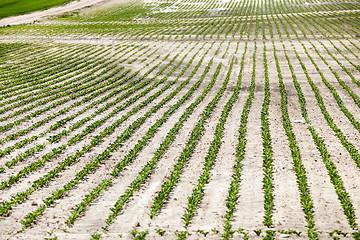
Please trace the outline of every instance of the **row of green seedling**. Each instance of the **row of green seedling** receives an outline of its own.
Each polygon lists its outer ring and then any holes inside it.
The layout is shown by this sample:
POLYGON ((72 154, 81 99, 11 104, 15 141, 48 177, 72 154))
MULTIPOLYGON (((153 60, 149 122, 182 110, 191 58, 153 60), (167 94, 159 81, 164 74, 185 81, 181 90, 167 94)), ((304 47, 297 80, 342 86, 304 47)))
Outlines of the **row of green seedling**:
MULTIPOLYGON (((225 79, 223 84, 221 88, 215 97, 206 107, 201 116, 201 118, 195 126, 185 146, 172 171, 170 175, 167 179, 163 184, 158 194, 154 199, 154 203, 151 207, 151 216, 155 216, 162 207, 177 182, 179 181, 182 170, 186 162, 190 159, 192 154, 204 128, 204 125, 206 121, 210 116, 216 105, 222 96, 226 88, 229 79, 225 79)), ((218 75, 220 71, 221 63, 217 68, 214 76, 218 75)))
MULTIPOLYGON (((286 52, 284 44, 283 45, 284 52, 290 70, 292 75, 294 86, 297 91, 302 115, 307 123, 309 124, 308 128, 317 147, 325 165, 327 170, 330 177, 330 180, 333 185, 335 189, 344 211, 344 213, 347 217, 350 225, 353 229, 356 227, 354 210, 349 195, 346 191, 341 178, 337 171, 335 164, 332 162, 331 157, 327 150, 326 146, 323 140, 316 131, 315 128, 310 125, 306 108, 306 101, 305 99, 299 83, 298 82, 293 68, 289 58, 286 52)), ((294 49, 296 55, 298 55, 296 50, 294 49)))
MULTIPOLYGON (((216 126, 213 139, 210 145, 207 155, 206 155, 202 174, 199 177, 197 186, 193 188, 191 196, 188 197, 188 203, 186 208, 186 212, 183 217, 185 229, 188 227, 198 205, 202 198, 204 193, 204 189, 205 185, 209 182, 210 178, 210 172, 216 160, 217 155, 221 146, 221 139, 223 135, 226 121, 227 117, 228 117, 234 103, 238 97, 241 85, 241 78, 238 79, 236 86, 232 95, 225 105, 223 109, 219 120, 216 126)), ((226 77, 225 81, 229 81, 233 66, 234 61, 234 57, 233 55, 226 77)), ((236 48, 235 55, 237 52, 236 48)))
MULTIPOLYGON (((96 157, 96 159, 90 163, 87 164, 81 171, 77 173, 75 179, 69 182, 60 190, 59 189, 54 192, 51 197, 49 197, 44 201, 45 205, 43 205, 33 212, 28 214, 22 222, 23 222, 24 227, 28 227, 38 216, 42 214, 45 209, 49 206, 57 199, 61 197, 68 191, 74 187, 78 182, 90 173, 103 161, 110 156, 111 152, 117 149, 124 141, 130 137, 132 133, 144 123, 147 118, 148 118, 163 106, 167 102, 175 96, 184 86, 180 86, 177 90, 173 92, 165 98, 141 117, 134 121, 113 143, 108 146, 106 150, 96 157)), ((178 78, 171 82, 161 89, 156 93, 144 101, 144 103, 149 102, 159 97, 162 93, 176 82, 178 78)), ((109 131, 113 131, 118 123, 117 122, 123 122, 127 117, 126 115, 119 120, 111 126, 106 128, 104 132, 107 136, 109 131)), ((101 136, 95 136, 91 143, 96 142, 104 138, 101 136)), ((164 77, 165 80, 174 72, 176 68, 173 68, 171 72, 164 77)), ((181 64, 187 55, 187 53, 182 59, 177 66, 181 64)), ((186 71, 184 70, 181 75, 186 71)), ((90 148, 93 146, 87 146, 90 148)))
MULTIPOLYGON (((124 158, 123 160, 116 165, 112 173, 111 172, 112 177, 106 179, 85 198, 77 207, 67 222, 70 226, 83 210, 84 211, 86 206, 97 197, 99 193, 98 188, 104 189, 104 183, 107 182, 106 187, 111 183, 113 179, 119 175, 127 165, 133 161, 139 152, 140 152, 151 137, 155 135, 157 131, 182 104, 190 97, 203 81, 204 78, 208 71, 212 62, 211 60, 197 83, 176 103, 169 108, 149 129, 145 135, 124 158)), ((151 174, 156 163, 157 163, 168 147, 172 142, 180 128, 186 119, 190 116, 194 109, 202 100, 206 95, 206 94, 202 94, 188 107, 180 118, 169 131, 157 150, 152 159, 146 163, 135 179, 130 185, 111 210, 112 212, 106 220, 107 225, 110 225, 113 220, 125 204, 133 194, 144 182, 151 174)), ((184 83, 182 83, 180 87, 182 87, 188 84, 200 66, 204 56, 184 83)), ((212 88, 207 87, 204 91, 206 93, 212 88)), ((214 83, 210 83, 211 87, 214 83)))
MULTIPOLYGON (((236 148, 235 163, 233 167, 233 172, 227 198, 226 199, 226 206, 227 210, 224 217, 224 231, 222 235, 223 239, 228 239, 232 236, 233 232, 231 225, 232 218, 236 208, 237 201, 239 197, 239 187, 241 179, 242 161, 245 155, 246 137, 248 116, 254 96, 255 82, 255 71, 256 63, 255 59, 257 48, 256 41, 254 44, 254 51, 253 55, 251 83, 249 90, 250 90, 249 94, 242 111, 241 116, 240 125, 238 131, 239 134, 238 139, 238 143, 236 148)), ((242 75, 244 67, 244 62, 247 51, 248 46, 248 42, 246 42, 245 45, 244 53, 242 57, 240 73, 238 78, 242 80, 242 75)))
MULTIPOLYGON (((57 152, 55 153, 60 153, 66 147, 74 144, 79 141, 85 136, 96 129, 98 127, 111 117, 125 108, 121 106, 126 105, 126 103, 112 111, 112 113, 93 123, 81 132, 70 139, 67 144, 61 146, 52 150, 57 152)), ((26 167, 22 170, 15 176, 10 177, 9 180, 2 182, 2 186, 6 187, 12 184, 15 180, 17 180, 33 171, 55 156, 56 155, 46 154, 38 161, 33 163, 26 167)), ((144 104, 139 106, 131 111, 126 115, 111 126, 105 129, 103 133, 94 138, 97 140, 93 145, 97 144, 100 137, 102 138, 106 136, 110 132, 115 128, 112 126, 118 125, 127 119, 132 115, 138 111, 142 106, 147 104, 144 104)), ((158 74, 159 76, 175 59, 177 56, 171 60, 171 62, 162 69, 158 74)), ((149 74, 150 72, 161 64, 161 62, 149 71, 147 73, 149 74)), ((154 80, 156 76, 149 80, 148 79, 148 83, 154 80)), ((150 89, 155 88, 159 83, 154 85, 150 89)), ((169 55, 168 55, 163 59, 165 60, 169 55)), ((143 77, 147 76, 146 73, 143 77)))

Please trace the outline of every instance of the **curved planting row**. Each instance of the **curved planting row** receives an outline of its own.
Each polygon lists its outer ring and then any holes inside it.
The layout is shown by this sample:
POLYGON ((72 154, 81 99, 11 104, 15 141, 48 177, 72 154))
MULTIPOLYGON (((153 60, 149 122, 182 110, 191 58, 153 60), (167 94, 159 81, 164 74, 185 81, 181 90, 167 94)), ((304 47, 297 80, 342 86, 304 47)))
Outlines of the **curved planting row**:
MULTIPOLYGON (((98 135, 93 138, 91 145, 87 145, 83 147, 82 151, 77 152, 77 154, 69 157, 64 161, 57 167, 51 171, 45 176, 37 180, 33 184, 33 186, 23 193, 18 194, 9 201, 2 204, 0 207, 2 209, 0 213, 3 214, 7 212, 11 207, 13 205, 19 202, 34 191, 39 188, 44 186, 50 179, 54 177, 67 166, 74 162, 78 158, 87 152, 101 141, 102 138, 109 134, 120 124, 128 118, 138 110, 136 109, 127 114, 107 128, 98 135)), ((69 142, 53 149, 50 153, 45 155, 39 160, 26 167, 15 176, 11 177, 8 181, 3 183, 5 187, 10 184, 32 171, 33 171, 51 159, 71 145, 78 141, 85 136, 95 128, 108 119, 113 115, 121 109, 114 109, 113 113, 93 123, 89 126, 86 129, 69 140, 69 142)), ((148 98, 148 102, 150 102, 152 98, 148 98)), ((175 60, 177 56, 173 57, 173 61, 175 60)), ((161 70, 165 70, 167 66, 166 66, 161 70)), ((155 83, 152 87, 156 87, 155 83)), ((162 73, 160 71, 158 74, 162 73)), ((165 78, 162 79, 165 81, 165 78)))
POLYGON ((245 0, 127 1, 113 0, 70 15, 29 24, 0 28, 0 232, 11 239, 65 239, 80 238, 171 239, 351 239, 359 239, 360 151, 358 140, 360 136, 360 75, 359 4, 347 1, 303 1, 275 0, 265 1, 245 0))

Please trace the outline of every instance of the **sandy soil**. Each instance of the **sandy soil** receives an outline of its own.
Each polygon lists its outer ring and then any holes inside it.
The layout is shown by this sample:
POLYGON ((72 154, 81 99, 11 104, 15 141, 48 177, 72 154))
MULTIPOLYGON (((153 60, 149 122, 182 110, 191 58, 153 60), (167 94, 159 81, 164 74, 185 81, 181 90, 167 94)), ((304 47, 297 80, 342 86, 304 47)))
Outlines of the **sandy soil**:
MULTIPOLYGON (((249 95, 252 74, 255 73, 255 93, 248 116, 245 153, 242 164, 238 198, 232 220, 233 239, 263 239, 268 231, 275 231, 275 239, 308 239, 308 224, 305 218, 288 137, 283 126, 278 69, 282 74, 287 97, 287 110, 306 174, 308 190, 312 199, 315 229, 321 239, 333 239, 330 234, 335 230, 343 231, 333 236, 351 240, 351 233, 358 231, 360 211, 360 171, 355 161, 324 118, 306 74, 315 84, 333 121, 356 151, 360 151, 360 130, 344 115, 330 90, 324 83, 324 78, 329 82, 355 120, 360 123, 360 107, 353 98, 360 95, 358 63, 360 59, 359 39, 355 37, 332 37, 321 35, 320 26, 301 23, 290 28, 289 23, 277 26, 273 19, 265 24, 264 39, 255 17, 247 22, 237 19, 215 18, 214 30, 207 26, 188 25, 193 29, 184 37, 172 33, 181 33, 183 21, 163 20, 171 24, 148 30, 139 29, 135 19, 133 28, 122 29, 125 21, 70 21, 44 20, 44 24, 28 25, 29 32, 20 32, 7 27, 0 36, 0 43, 21 44, 19 48, 0 55, 0 93, 16 95, 9 97, 4 94, 0 96, 0 127, 10 126, 8 130, 0 131, 0 150, 12 149, 0 156, 0 166, 5 168, 0 174, 0 181, 6 181, 49 154, 57 147, 67 143, 66 148, 48 161, 0 192, 0 205, 10 201, 17 193, 28 190, 39 179, 58 167, 60 163, 77 154, 122 117, 129 115, 97 144, 62 170, 45 185, 35 190, 26 198, 0 217, 0 239, 39 239, 57 237, 61 239, 90 239, 93 233, 102 233, 102 239, 133 239, 132 231, 150 231, 145 239, 177 239, 180 231, 187 230, 190 234, 187 239, 221 239, 227 207, 226 201, 235 165, 242 110, 249 95), (189 227, 185 230, 183 217, 187 207, 188 199, 199 180, 216 128, 225 105, 233 93, 240 72, 242 55, 245 49, 245 41, 247 45, 239 94, 226 119, 219 149, 202 197, 189 227), (65 225, 71 213, 84 198, 105 179, 110 178, 113 168, 124 159, 162 116, 188 92, 200 79, 210 61, 213 61, 201 84, 166 120, 143 147, 112 182, 86 209, 71 227, 65 225), (269 72, 270 99, 268 116, 273 157, 274 208, 272 214, 273 226, 264 226, 263 161, 263 144, 261 122, 261 110, 264 99, 265 74, 264 53, 269 72), (152 203, 173 170, 206 108, 220 90, 234 56, 234 63, 228 85, 206 121, 192 153, 181 172, 180 177, 157 216, 149 218, 152 203), (222 64, 214 86, 192 111, 152 170, 150 175, 132 195, 107 230, 102 230, 114 205, 137 178, 141 170, 154 156, 172 127, 205 90, 214 76, 216 67, 222 64), (100 164, 53 204, 47 207, 30 227, 23 229, 22 220, 42 205, 46 199, 72 180, 79 172, 104 153, 131 126, 145 116, 145 120, 100 164), (322 139, 353 206, 356 227, 351 228, 329 174, 308 128, 311 124, 322 139), (304 122, 296 89, 293 81, 295 77, 303 91, 310 122, 304 122), (9 168, 4 164, 40 144, 45 147, 9 168), (154 107, 169 96, 194 72, 194 76, 176 95, 155 111, 154 107), (235 19, 239 25, 234 35, 224 36, 230 28, 222 27, 227 20, 231 23, 235 19), (101 124, 90 131, 77 142, 70 144, 72 138, 87 130, 101 119, 101 124), (66 130, 70 131, 57 142, 51 143, 48 138, 66 130), (147 104, 143 104, 173 80, 178 80, 147 104), (133 78, 117 85, 123 78, 115 79, 128 70, 127 77, 139 71, 133 78), (69 117, 73 117, 57 129, 50 129, 52 125, 69 117), (352 90, 353 97, 339 84, 337 76, 352 90), (31 80, 44 81, 42 89, 32 89, 35 85, 31 80), (198 38, 197 33, 208 27, 212 31, 198 38), (273 43, 276 48, 279 65, 277 69, 273 53, 273 43), (34 129, 28 129, 46 118, 50 119, 34 129), (31 138, 31 142, 19 147, 19 142, 31 138), (67 112, 58 116, 55 114, 68 107, 67 112), (284 49, 293 68, 291 73, 284 49), (11 139, 5 138, 12 134, 22 135, 11 139), (205 54, 203 61, 195 72, 196 66, 205 54), (312 57, 317 65, 312 63, 306 52, 312 57), (62 25, 68 25, 69 29, 63 30, 62 25), (77 66, 84 66, 77 70, 71 71, 77 66), (255 41, 257 48, 254 60, 255 41)), ((44 11, 2 20, 3 25, 29 23, 102 2, 84 0, 44 11)), ((101 10, 122 5, 124 0, 114 0, 100 6, 101 10)), ((357 29, 347 22, 343 27, 349 31, 357 29)), ((312 12, 305 12, 294 16, 312 16, 312 12)), ((229 1, 218 1, 218 9, 229 1)), ((291 18, 282 13, 282 20, 291 18)), ((321 10, 321 14, 331 13, 321 10)))

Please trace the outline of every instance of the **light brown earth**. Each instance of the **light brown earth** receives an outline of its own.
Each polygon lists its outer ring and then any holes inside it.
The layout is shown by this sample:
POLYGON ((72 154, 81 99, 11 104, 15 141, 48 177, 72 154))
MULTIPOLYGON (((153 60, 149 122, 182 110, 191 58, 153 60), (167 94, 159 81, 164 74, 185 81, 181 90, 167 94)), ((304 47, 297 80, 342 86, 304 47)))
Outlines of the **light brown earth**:
MULTIPOLYGON (((147 106, 141 109, 121 124, 99 144, 65 169, 44 187, 37 190, 26 199, 0 218, 0 239, 40 239, 56 237, 60 239, 90 239, 92 233, 102 233, 102 239, 132 239, 131 230, 150 231, 145 239, 176 239, 179 232, 185 230, 183 218, 189 198, 199 178, 223 108, 233 93, 241 67, 241 58, 248 41, 247 51, 245 56, 239 95, 228 115, 221 140, 221 146, 200 203, 187 230, 191 235, 186 239, 221 239, 224 228, 224 217, 227 210, 226 201, 235 163, 242 109, 249 95, 252 73, 255 72, 255 93, 248 117, 245 153, 242 165, 239 195, 232 221, 233 239, 244 239, 244 231, 252 239, 264 239, 267 230, 275 230, 275 239, 308 239, 307 224, 302 206, 288 138, 283 127, 278 73, 273 55, 273 46, 268 27, 264 39, 255 39, 255 22, 249 34, 242 39, 227 39, 222 35, 218 38, 208 36, 196 38, 193 34, 180 39, 173 35, 165 35, 146 39, 121 33, 100 33, 88 31, 70 32, 59 35, 48 30, 25 33, 15 31, 8 35, 0 33, 0 43, 30 43, 37 46, 40 52, 0 64, 18 66, 21 74, 26 75, 26 68, 59 50, 66 56, 71 56, 71 52, 83 46, 92 48, 77 54, 78 58, 94 51, 85 61, 91 61, 97 49, 107 50, 98 57, 108 62, 114 60, 115 68, 109 72, 125 66, 116 76, 131 68, 130 74, 140 70, 137 78, 159 63, 159 67, 145 78, 160 80, 186 55, 184 61, 169 77, 166 81, 108 120, 78 142, 70 146, 63 152, 10 187, 0 191, 0 203, 10 200, 16 193, 26 190, 39 178, 52 170, 62 161, 79 151, 107 127, 176 78, 194 56, 193 62, 175 84, 168 89, 147 106), (190 75, 206 50, 209 50, 198 70, 187 86, 180 90, 178 94, 153 114, 120 146, 101 164, 74 188, 53 204, 28 228, 23 231, 21 222, 27 214, 37 209, 56 189, 60 189, 88 164, 106 149, 129 126, 172 92, 190 75), (158 130, 137 156, 91 204, 71 228, 65 224, 71 212, 84 197, 104 179, 109 177, 112 170, 131 150, 146 133, 149 128, 197 82, 212 58, 213 62, 203 82, 190 98, 185 101, 158 130), (211 80, 219 63, 223 64, 214 86, 186 121, 147 179, 125 205, 105 233, 102 228, 115 203, 154 154, 169 131, 185 111, 205 89, 211 80), (233 56, 235 60, 225 92, 205 123, 204 128, 191 156, 184 167, 179 180, 171 192, 158 216, 150 220, 151 206, 162 185, 166 181, 206 107, 216 95, 225 79, 233 56), (268 117, 273 155, 274 208, 272 214, 273 225, 269 227, 264 226, 263 161, 263 149, 261 131, 261 110, 264 98, 265 75, 264 56, 264 45, 269 74, 270 100, 268 117), (145 47, 142 51, 133 50, 121 56, 125 51, 115 51, 116 46, 132 44, 145 47), (176 60, 159 76, 154 75, 178 54, 176 60), (282 230, 301 232, 300 237, 293 233, 283 233, 282 230), (253 70, 253 55, 256 43, 257 49, 253 70), (162 237, 157 233, 159 229, 167 231, 162 237), (161 62, 168 53, 169 58, 161 62)), ((358 231, 360 211, 360 170, 325 120, 302 68, 295 54, 295 49, 304 64, 311 79, 319 89, 325 105, 333 120, 356 150, 360 151, 360 133, 345 116, 314 66, 307 56, 301 42, 314 60, 327 81, 331 83, 345 105, 356 121, 360 122, 360 110, 349 94, 340 86, 331 70, 335 71, 356 95, 360 96, 360 89, 333 59, 320 43, 324 44, 342 65, 350 70, 356 80, 360 80, 360 71, 339 54, 328 39, 358 66, 359 60, 359 38, 330 38, 310 36, 309 29, 316 31, 310 24, 305 37, 302 33, 298 39, 292 31, 288 40, 285 29, 280 27, 283 43, 277 33, 273 38, 287 95, 287 109, 306 174, 309 191, 312 199, 315 227, 320 239, 332 239, 330 233, 335 230, 343 231, 347 236, 335 235, 341 239, 352 239, 351 233, 358 231), (356 228, 351 228, 349 224, 323 161, 308 129, 308 125, 312 126, 323 140, 350 197, 355 214, 356 228), (283 47, 284 46, 294 69, 294 74, 303 91, 310 122, 304 124, 298 97, 283 47), (310 43, 312 43, 329 64, 324 63, 310 43)), ((92 123, 104 117, 127 100, 123 100, 76 129, 56 143, 50 143, 47 139, 95 112, 122 94, 118 94, 81 114, 59 129, 49 132, 24 147, 15 150, 1 158, 0 166, 38 144, 46 144, 45 148, 0 174, 0 181, 4 181, 55 148, 65 143, 92 123)), ((12 25, 32 22, 101 2, 85 0, 42 12, 1 20, 0 25, 12 25)), ((25 135, 1 144, 3 150, 26 138, 38 135, 63 118, 74 114, 113 91, 109 90, 62 115, 55 118, 25 135)), ((63 104, 0 133, 0 139, 24 129, 61 110, 84 97, 63 104)), ((30 114, 26 112, 1 122, 2 127, 30 114)), ((114 0, 103 5, 94 6, 91 10, 116 6, 123 2, 114 0)), ((33 25, 58 26, 62 22, 47 20, 33 25)), ((25 105, 1 114, 1 119, 29 105, 25 105)), ((101 75, 102 68, 90 76, 96 76, 91 82, 96 81, 101 75)), ((50 105, 50 102, 32 109, 30 113, 50 105)), ((81 76, 101 63, 91 63, 95 65, 76 76, 81 76)), ((0 78, 6 85, 5 70, 0 78)), ((276 31, 276 25, 272 21, 272 31, 276 31)), ((6 107, 11 105, 4 103, 8 98, 0 101, 6 107)), ((10 56, 16 58, 16 51, 10 56)))

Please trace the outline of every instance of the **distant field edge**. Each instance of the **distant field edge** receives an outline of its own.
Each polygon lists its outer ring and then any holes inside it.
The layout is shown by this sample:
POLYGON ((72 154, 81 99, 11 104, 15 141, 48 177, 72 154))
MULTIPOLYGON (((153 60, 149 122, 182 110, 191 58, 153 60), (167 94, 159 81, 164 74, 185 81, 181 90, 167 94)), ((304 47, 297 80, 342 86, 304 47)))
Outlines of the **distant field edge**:
POLYGON ((7 17, 19 15, 36 11, 41 10, 47 9, 51 7, 64 4, 72 1, 74 0, 1 0, 0 3, 0 19, 7 17))

